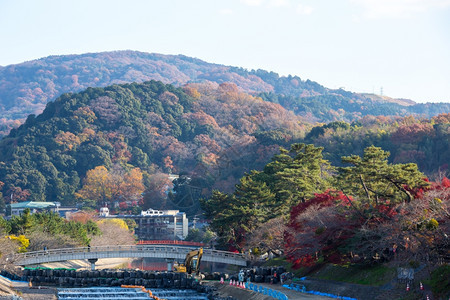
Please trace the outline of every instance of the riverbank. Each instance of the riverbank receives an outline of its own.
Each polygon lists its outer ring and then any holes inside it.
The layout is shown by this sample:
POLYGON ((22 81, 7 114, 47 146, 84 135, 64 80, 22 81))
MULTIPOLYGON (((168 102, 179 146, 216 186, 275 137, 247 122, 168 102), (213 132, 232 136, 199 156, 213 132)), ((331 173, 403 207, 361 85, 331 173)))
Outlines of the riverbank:
POLYGON ((56 288, 48 287, 41 287, 37 286, 33 287, 29 287, 27 283, 25 282, 12 281, 4 277, 0 276, 0 300, 7 300, 14 299, 13 296, 18 296, 25 300, 57 300, 57 293, 56 288))
POLYGON ((11 282, 7 279, 6 279, 1 276, 0 277, 0 299, 2 299, 7 296, 9 295, 13 295, 14 294, 14 290, 11 287, 11 282))
MULTIPOLYGON (((276 299, 272 297, 246 289, 243 289, 235 286, 231 286, 228 284, 221 284, 216 281, 211 281, 203 283, 212 286, 216 288, 219 296, 223 298, 232 297, 238 300, 271 300, 276 299)), ((281 286, 280 284, 258 284, 271 289, 276 290, 281 292, 287 296, 289 300, 328 300, 333 299, 328 297, 308 294, 303 293, 296 291, 290 290, 281 286)))

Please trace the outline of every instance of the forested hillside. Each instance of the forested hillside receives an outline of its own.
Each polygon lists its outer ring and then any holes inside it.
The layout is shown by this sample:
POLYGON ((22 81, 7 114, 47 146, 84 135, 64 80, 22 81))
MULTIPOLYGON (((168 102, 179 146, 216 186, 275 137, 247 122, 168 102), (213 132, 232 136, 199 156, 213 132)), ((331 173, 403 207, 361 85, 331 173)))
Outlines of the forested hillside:
POLYGON ((89 87, 103 87, 120 83, 142 82, 150 80, 157 80, 179 86, 189 83, 206 82, 222 83, 229 82, 236 84, 241 91, 255 95, 262 93, 261 97, 266 100, 278 103, 313 122, 326 122, 342 120, 349 122, 366 115, 391 115, 402 116, 413 114, 423 117, 430 117, 450 110, 449 104, 417 104, 407 101, 354 93, 342 90, 332 90, 310 80, 303 80, 297 76, 280 76, 276 73, 262 70, 249 70, 209 63, 181 55, 170 55, 152 54, 133 51, 118 51, 116 52, 93 53, 78 55, 52 56, 15 65, 0 67, 0 134, 4 135, 24 121, 29 114, 38 114, 43 111, 47 102, 55 99, 63 93, 81 91, 89 87))
MULTIPOLYGON (((304 137, 305 129, 300 118, 280 106, 240 92, 234 84, 198 84, 179 88, 154 81, 142 83, 115 85, 105 88, 90 88, 78 94, 65 94, 49 104, 40 116, 29 115, 25 123, 0 141, 0 180, 6 201, 59 201, 64 204, 79 202, 95 208, 106 202, 119 201, 140 201, 142 192, 146 191, 152 196, 144 199, 143 207, 163 208, 159 202, 159 207, 154 207, 155 196, 169 184, 166 172, 188 174, 183 183, 196 186, 197 197, 208 194, 213 186, 230 189, 241 175, 250 169, 262 167, 278 148, 304 137)), ((196 204, 173 196, 172 200, 182 209, 195 209, 196 204)), ((182 188, 181 182, 176 188, 182 188)))
POLYGON ((391 261, 407 263, 443 264, 449 260, 449 246, 448 235, 450 228, 448 215, 450 200, 450 181, 445 176, 431 183, 414 163, 388 163, 389 152, 373 146, 365 148, 362 155, 342 156, 343 167, 335 167, 322 156, 323 148, 308 144, 293 144, 289 149, 282 148, 262 170, 254 170, 241 178, 233 193, 214 191, 211 197, 201 202, 211 229, 218 234, 218 246, 230 250, 249 251, 256 256, 268 252, 282 254, 293 264, 294 268, 317 266, 327 263, 349 266, 354 263, 368 266, 391 261))
POLYGON ((324 157, 328 159, 335 165, 341 165, 341 157, 346 155, 353 154, 361 155, 364 148, 373 145, 380 147, 390 152, 389 161, 396 163, 403 163, 412 162, 417 164, 422 171, 429 175, 434 175, 438 173, 448 174, 450 159, 450 113, 445 113, 429 119, 417 119, 411 116, 402 118, 397 117, 367 116, 351 123, 339 121, 321 125, 315 127, 306 135, 305 142, 324 147, 324 157))
POLYGON ((30 115, 25 123, 0 141, 0 186, 6 202, 31 200, 44 201, 59 201, 65 204, 79 203, 92 207, 115 201, 132 203, 131 207, 157 208, 177 208, 193 213, 199 209, 198 199, 209 195, 214 188, 230 193, 241 176, 252 169, 260 170, 281 147, 287 147, 296 142, 312 143, 324 147, 324 157, 338 167, 342 156, 354 154, 361 155, 365 147, 375 145, 391 152, 390 162, 416 162, 422 171, 430 175, 448 171, 450 156, 450 114, 442 114, 431 119, 367 116, 351 123, 340 121, 313 127, 301 117, 276 104, 242 92, 232 83, 195 83, 179 88, 154 81, 143 83, 115 85, 104 88, 91 88, 76 94, 65 94, 49 104, 41 115, 30 115), (167 173, 182 174, 173 187, 175 192, 166 197, 164 193, 170 184, 167 173))

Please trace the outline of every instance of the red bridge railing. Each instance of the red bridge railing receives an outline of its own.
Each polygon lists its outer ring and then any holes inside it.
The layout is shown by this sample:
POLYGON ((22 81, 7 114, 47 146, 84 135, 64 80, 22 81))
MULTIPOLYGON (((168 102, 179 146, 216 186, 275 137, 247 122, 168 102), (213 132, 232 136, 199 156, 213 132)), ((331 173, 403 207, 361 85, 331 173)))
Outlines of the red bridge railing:
POLYGON ((204 243, 188 241, 170 240, 140 240, 136 243, 139 245, 172 245, 187 246, 204 247, 205 245, 204 243))

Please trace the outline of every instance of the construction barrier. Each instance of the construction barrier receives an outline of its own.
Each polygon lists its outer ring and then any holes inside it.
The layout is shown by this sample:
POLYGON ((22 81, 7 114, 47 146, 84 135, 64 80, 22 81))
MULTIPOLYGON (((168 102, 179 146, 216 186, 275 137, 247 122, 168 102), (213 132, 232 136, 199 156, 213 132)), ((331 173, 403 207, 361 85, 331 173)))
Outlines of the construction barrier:
POLYGON ((270 296, 279 300, 288 300, 288 298, 286 295, 279 291, 265 287, 256 285, 257 284, 249 283, 245 285, 247 289, 265 295, 270 296))

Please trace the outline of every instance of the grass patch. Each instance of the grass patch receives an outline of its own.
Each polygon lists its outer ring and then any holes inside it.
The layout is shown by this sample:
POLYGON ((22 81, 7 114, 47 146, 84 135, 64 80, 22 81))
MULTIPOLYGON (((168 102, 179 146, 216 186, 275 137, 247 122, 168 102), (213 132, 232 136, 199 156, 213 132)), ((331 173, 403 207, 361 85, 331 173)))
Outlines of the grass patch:
POLYGON ((434 294, 445 299, 449 297, 450 295, 450 265, 446 264, 448 265, 443 265, 437 268, 431 273, 431 277, 430 279, 425 282, 430 285, 432 290, 434 294))
POLYGON ((347 267, 334 265, 329 265, 312 276, 320 279, 331 280, 344 282, 360 284, 374 286, 380 286, 385 284, 391 281, 396 275, 396 269, 394 268, 383 265, 378 265, 370 267, 353 265, 347 267))

